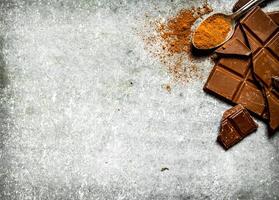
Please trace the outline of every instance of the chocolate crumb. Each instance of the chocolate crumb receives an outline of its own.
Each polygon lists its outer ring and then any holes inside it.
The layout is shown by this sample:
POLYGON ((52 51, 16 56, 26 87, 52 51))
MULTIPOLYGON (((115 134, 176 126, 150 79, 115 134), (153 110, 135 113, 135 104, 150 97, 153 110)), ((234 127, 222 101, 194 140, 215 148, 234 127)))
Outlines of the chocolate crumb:
POLYGON ((172 88, 171 87, 169 84, 165 84, 164 86, 163 84, 163 87, 167 92, 171 93, 172 88))
POLYGON ((161 172, 168 170, 170 169, 166 167, 162 167, 164 168, 161 168, 161 172))

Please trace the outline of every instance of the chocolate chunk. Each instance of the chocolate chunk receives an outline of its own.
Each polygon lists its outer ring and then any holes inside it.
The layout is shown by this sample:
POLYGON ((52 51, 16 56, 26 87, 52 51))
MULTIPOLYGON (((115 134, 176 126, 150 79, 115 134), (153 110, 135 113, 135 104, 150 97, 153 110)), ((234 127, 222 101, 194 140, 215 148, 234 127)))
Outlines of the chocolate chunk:
POLYGON ((277 92, 274 92, 272 85, 272 77, 279 76, 279 28, 277 24, 266 14, 258 7, 256 7, 250 12, 240 21, 244 29, 250 46, 252 50, 253 64, 253 69, 256 80, 260 82, 264 90, 267 103, 268 107, 269 121, 269 126, 271 131, 274 131, 279 128, 279 97, 277 92))
POLYGON ((217 141, 221 143, 224 147, 226 149, 228 149, 250 134, 256 130, 258 126, 254 121, 248 111, 240 104, 224 112, 221 123, 221 127, 220 132, 217 138, 217 141))
POLYGON ((220 54, 224 54, 229 55, 227 54, 236 55, 240 55, 249 56, 251 53, 250 49, 242 42, 238 39, 237 38, 233 38, 233 39, 227 42, 223 45, 217 49, 216 48, 215 52, 220 54))
POLYGON ((235 31, 231 39, 231 40, 235 39, 235 38, 239 40, 246 45, 246 37, 241 29, 239 25, 235 28, 235 31))
MULTIPOLYGON (((258 87, 252 76, 251 58, 243 56, 230 55, 225 57, 221 57, 216 63, 210 74, 210 75, 204 87, 205 91, 227 100, 229 102, 233 104, 242 104, 246 108, 261 117, 266 119, 265 102, 262 92, 258 87)), ((240 28, 238 26, 233 37, 230 41, 233 42, 240 40, 243 44, 245 42, 243 38, 244 38, 240 28)))
MULTIPOLYGON (((234 4, 233 9, 232 11, 235 12, 245 5, 246 4, 251 1, 253 0, 239 0, 234 4)), ((266 2, 264 2, 259 5, 264 6, 266 5, 266 2)))

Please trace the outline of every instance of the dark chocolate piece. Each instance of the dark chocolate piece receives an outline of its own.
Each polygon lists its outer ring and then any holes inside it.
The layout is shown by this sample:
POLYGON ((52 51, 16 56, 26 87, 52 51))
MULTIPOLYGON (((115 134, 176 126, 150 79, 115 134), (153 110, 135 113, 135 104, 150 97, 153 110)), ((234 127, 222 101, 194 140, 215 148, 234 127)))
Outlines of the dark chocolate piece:
POLYGON ((264 90, 268 108, 269 120, 269 126, 271 131, 274 131, 279 128, 279 98, 278 93, 273 91, 272 86, 272 76, 279 76, 279 28, 277 24, 266 14, 258 7, 256 7, 250 12, 241 20, 241 23, 245 32, 250 46, 252 50, 253 64, 253 69, 255 77, 261 84, 264 90))
MULTIPOLYGON (((265 101, 261 90, 259 89, 252 76, 251 65, 251 61, 250 57, 231 55, 230 56, 222 57, 217 61, 204 87, 204 91, 214 94, 218 97, 224 98, 228 101, 233 104, 242 104, 246 108, 261 117, 266 119, 265 105, 265 101)), ((245 44, 244 38, 240 28, 238 26, 233 37, 230 41, 234 42, 238 40, 245 44)))
POLYGON ((249 56, 251 54, 251 50, 240 40, 236 38, 233 38, 233 39, 227 42, 223 45, 214 51, 219 54, 225 54, 227 55, 232 54, 230 55, 249 56))
MULTIPOLYGON (((252 0, 238 0, 234 5, 232 11, 235 12, 245 5, 246 4, 252 0)), ((259 5, 264 6, 266 5, 266 2, 264 2, 259 5)))
POLYGON ((254 121, 248 111, 240 104, 224 112, 221 123, 221 127, 220 132, 217 138, 217 141, 222 144, 225 149, 228 149, 250 134, 256 130, 258 126, 254 121))

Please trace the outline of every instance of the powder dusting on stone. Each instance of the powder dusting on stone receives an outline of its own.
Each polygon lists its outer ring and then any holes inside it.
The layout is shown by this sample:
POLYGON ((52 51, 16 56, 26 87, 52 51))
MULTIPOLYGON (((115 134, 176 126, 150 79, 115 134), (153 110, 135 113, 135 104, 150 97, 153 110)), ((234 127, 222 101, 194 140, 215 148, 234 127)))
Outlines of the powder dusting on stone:
POLYGON ((191 43, 190 38, 192 31, 191 29, 197 19, 206 14, 207 14, 213 11, 207 4, 202 7, 189 9, 184 9, 180 11, 174 16, 171 17, 165 22, 162 20, 155 19, 154 21, 150 20, 147 22, 146 27, 153 28, 155 31, 148 32, 148 31, 143 34, 143 39, 145 44, 145 48, 149 53, 160 61, 168 70, 168 71, 172 76, 173 80, 182 83, 187 83, 192 80, 201 79, 203 70, 193 63, 193 57, 190 56, 191 52, 191 43))

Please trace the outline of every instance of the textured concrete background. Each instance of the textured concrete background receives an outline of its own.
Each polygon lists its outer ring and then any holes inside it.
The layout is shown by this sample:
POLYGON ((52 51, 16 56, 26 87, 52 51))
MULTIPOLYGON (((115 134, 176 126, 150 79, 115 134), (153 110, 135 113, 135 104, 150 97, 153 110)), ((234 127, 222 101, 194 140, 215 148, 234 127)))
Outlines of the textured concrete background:
MULTIPOLYGON (((222 112, 231 106, 203 93, 202 87, 206 79, 193 81, 186 85, 175 83, 170 94, 162 88, 162 84, 169 83, 171 78, 166 69, 145 51, 142 39, 137 33, 146 21, 144 15, 147 11, 154 17, 168 18, 182 8, 189 8, 194 5, 199 6, 205 1, 167 0, 163 1, 87 0, 46 0, 36 1, 0 0, 0 70, 1 74, 0 91, 0 148, 0 199, 156 199, 279 199, 279 133, 271 138, 267 137, 265 125, 260 122, 259 130, 230 150, 226 152, 215 142, 222 112), (160 171, 162 167, 168 167, 169 171, 160 171)), ((229 12, 234 2, 226 0, 212 0, 208 2, 215 11, 229 12)), ((197 63, 204 68, 204 77, 207 76, 212 65, 207 58, 197 63)), ((275 1, 266 10, 279 10, 279 1, 275 1)))

